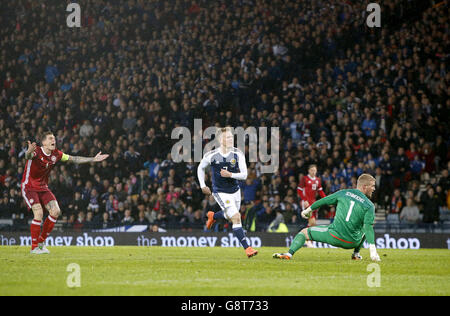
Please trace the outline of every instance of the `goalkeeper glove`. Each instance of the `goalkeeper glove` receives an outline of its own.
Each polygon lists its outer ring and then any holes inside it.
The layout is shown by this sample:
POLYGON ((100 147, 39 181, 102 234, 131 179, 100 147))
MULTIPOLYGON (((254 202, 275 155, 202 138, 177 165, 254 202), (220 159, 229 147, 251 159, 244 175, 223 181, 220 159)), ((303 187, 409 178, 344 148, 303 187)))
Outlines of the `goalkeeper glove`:
POLYGON ((301 214, 302 218, 307 219, 311 216, 312 212, 312 211, 311 207, 308 207, 307 209, 301 212, 301 214))
POLYGON ((381 261, 381 260, 377 252, 376 248, 374 244, 370 244, 369 247, 370 253, 370 257, 372 261, 381 261))

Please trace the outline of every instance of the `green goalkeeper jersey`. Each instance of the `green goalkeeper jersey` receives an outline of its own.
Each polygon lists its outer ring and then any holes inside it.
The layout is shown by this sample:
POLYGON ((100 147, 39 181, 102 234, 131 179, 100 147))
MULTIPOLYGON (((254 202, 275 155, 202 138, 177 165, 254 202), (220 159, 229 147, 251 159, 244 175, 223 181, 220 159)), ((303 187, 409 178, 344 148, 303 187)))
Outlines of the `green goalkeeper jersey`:
POLYGON ((315 202, 311 207, 312 211, 324 205, 336 205, 336 212, 334 220, 332 224, 327 227, 337 233, 340 238, 349 242, 359 242, 365 234, 369 244, 374 244, 374 239, 373 226, 375 215, 375 208, 373 203, 368 199, 364 193, 357 189, 345 189, 336 192, 315 202))

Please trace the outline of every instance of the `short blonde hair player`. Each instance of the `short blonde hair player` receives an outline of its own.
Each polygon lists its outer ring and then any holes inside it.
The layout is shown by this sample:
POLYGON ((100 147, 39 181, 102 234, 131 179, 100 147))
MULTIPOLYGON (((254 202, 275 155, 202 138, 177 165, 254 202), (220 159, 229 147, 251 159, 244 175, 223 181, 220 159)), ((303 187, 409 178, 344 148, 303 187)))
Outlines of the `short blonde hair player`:
POLYGON ((377 253, 375 245, 375 237, 373 227, 375 216, 375 208, 373 203, 369 200, 375 190, 376 179, 369 174, 363 174, 357 179, 357 188, 341 190, 319 200, 302 212, 302 217, 308 218, 313 211, 324 205, 336 205, 336 213, 333 224, 310 227, 302 230, 294 239, 288 252, 286 253, 275 253, 272 258, 281 259, 291 259, 294 254, 305 244, 306 240, 321 242, 345 249, 354 249, 352 256, 352 260, 361 260, 360 250, 365 240, 369 243, 370 255, 371 260, 376 261, 380 261, 380 257, 377 253))
POLYGON ((216 136, 219 139, 220 147, 205 154, 198 167, 197 172, 199 182, 203 193, 207 195, 212 195, 219 205, 222 210, 216 213, 211 211, 207 213, 208 219, 206 225, 207 229, 211 229, 216 220, 222 218, 232 222, 233 232, 245 250, 247 257, 254 257, 258 252, 248 245, 244 231, 242 227, 240 211, 241 197, 241 191, 239 185, 239 180, 245 180, 247 177, 247 169, 245 155, 238 149, 234 147, 234 135, 231 128, 227 127, 219 130, 216 136), (205 182, 205 169, 211 165, 212 177, 212 192, 205 182))

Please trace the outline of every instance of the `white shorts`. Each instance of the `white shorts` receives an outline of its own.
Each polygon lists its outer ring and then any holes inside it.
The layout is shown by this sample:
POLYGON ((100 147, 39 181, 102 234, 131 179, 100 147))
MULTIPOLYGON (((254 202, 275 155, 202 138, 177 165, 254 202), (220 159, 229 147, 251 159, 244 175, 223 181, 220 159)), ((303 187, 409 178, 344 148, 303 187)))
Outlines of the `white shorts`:
POLYGON ((241 204, 241 191, 240 189, 234 193, 228 194, 230 193, 213 193, 213 196, 223 211, 226 219, 231 220, 232 217, 239 212, 241 204))

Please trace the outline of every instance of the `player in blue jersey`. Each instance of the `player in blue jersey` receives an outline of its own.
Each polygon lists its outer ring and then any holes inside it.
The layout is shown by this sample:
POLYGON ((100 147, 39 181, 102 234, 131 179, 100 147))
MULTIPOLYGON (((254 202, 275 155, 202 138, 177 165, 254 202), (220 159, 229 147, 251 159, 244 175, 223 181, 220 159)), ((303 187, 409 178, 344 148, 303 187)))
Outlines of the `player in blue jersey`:
POLYGON ((245 250, 246 254, 249 258, 255 256, 258 252, 250 247, 247 242, 244 230, 242 228, 240 211, 241 197, 241 193, 238 181, 247 179, 247 169, 245 155, 238 149, 234 147, 234 137, 231 128, 221 128, 217 135, 220 142, 220 148, 210 151, 205 154, 198 167, 197 173, 201 189, 204 194, 213 196, 222 210, 216 213, 212 212, 207 212, 208 220, 206 225, 209 230, 217 219, 224 218, 232 222, 233 232, 242 245, 245 250), (205 170, 207 166, 211 166, 212 176, 212 193, 205 183, 205 170))

